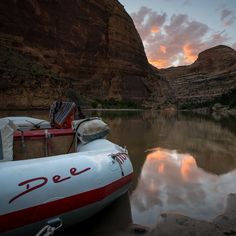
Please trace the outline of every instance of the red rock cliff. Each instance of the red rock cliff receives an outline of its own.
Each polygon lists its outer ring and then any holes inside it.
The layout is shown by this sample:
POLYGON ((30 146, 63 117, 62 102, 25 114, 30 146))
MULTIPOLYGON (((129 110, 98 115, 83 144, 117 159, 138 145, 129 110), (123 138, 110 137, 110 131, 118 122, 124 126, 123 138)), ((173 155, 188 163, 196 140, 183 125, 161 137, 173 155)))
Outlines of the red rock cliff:
POLYGON ((180 108, 212 107, 216 103, 223 103, 232 106, 236 106, 236 52, 231 48, 224 46, 220 46, 201 52, 196 62, 189 66, 184 66, 160 70, 149 65, 146 57, 141 39, 135 28, 132 20, 118 0, 0 0, 0 107, 5 109, 12 108, 47 108, 53 100, 79 95, 92 99, 113 99, 123 101, 130 101, 148 108, 161 108, 169 106, 180 108))
POLYGON ((140 103, 150 93, 143 82, 147 77, 149 67, 141 40, 135 28, 132 20, 118 1, 114 0, 32 0, 1 0, 0 5, 0 45, 3 50, 9 50, 24 56, 26 60, 30 60, 51 71, 59 78, 64 78, 65 81, 61 82, 61 88, 55 89, 56 84, 50 76, 46 79, 44 75, 24 78, 18 74, 13 79, 11 73, 2 72, 2 78, 8 85, 8 90, 1 91, 1 107, 43 107, 59 96, 64 96, 68 88, 72 88, 77 92, 91 98, 129 100, 140 103), (40 85, 31 87, 32 82, 40 85), (2 103, 3 99, 7 102, 2 103))
POLYGON ((220 103, 234 107, 236 106, 236 51, 229 47, 221 45, 207 50, 200 53, 197 60, 191 65, 187 66, 173 67, 168 69, 160 70, 161 77, 166 79, 170 84, 175 103, 180 108, 185 108, 212 107, 216 103, 220 103))

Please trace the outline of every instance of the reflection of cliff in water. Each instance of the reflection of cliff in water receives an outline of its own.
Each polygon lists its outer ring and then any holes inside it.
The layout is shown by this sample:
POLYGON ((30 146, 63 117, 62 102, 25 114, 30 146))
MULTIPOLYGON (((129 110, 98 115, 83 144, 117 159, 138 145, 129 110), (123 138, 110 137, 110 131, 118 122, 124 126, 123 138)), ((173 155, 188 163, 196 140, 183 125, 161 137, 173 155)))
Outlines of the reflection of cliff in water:
POLYGON ((144 112, 142 118, 138 117, 131 117, 128 119, 114 119, 109 122, 112 132, 112 138, 116 140, 119 138, 118 143, 122 143, 128 146, 130 151, 136 150, 138 155, 142 154, 144 150, 157 146, 173 150, 177 150, 182 153, 189 153, 195 157, 198 166, 206 170, 216 174, 221 174, 226 173, 236 168, 236 135, 229 128, 221 126, 221 123, 210 120, 182 115, 167 117, 156 113, 144 112))
MULTIPOLYGON (((143 218, 148 223, 153 222, 160 213, 160 211, 170 210, 172 209, 163 207, 177 205, 177 208, 171 208, 182 213, 191 214, 183 210, 185 201, 190 210, 193 212, 198 208, 198 217, 204 216, 204 208, 202 204, 206 206, 207 200, 210 200, 208 206, 214 210, 210 212, 206 207, 206 216, 211 217, 218 211, 224 207, 227 194, 236 188, 234 184, 235 180, 236 156, 236 141, 235 118, 227 119, 216 121, 211 118, 193 116, 190 114, 179 114, 175 115, 163 114, 156 112, 146 111, 142 112, 138 111, 127 112, 99 111, 100 112, 83 111, 88 116, 100 116, 109 126, 111 131, 108 138, 115 143, 127 147, 134 169, 134 178, 133 185, 130 192, 132 196, 131 202, 132 208, 133 217, 135 209, 144 213, 135 215, 134 223, 144 223, 143 218), (159 147, 166 152, 165 156, 177 155, 181 160, 180 165, 183 168, 178 169, 173 157, 167 166, 157 158, 152 162, 147 162, 145 150, 159 147), (215 204, 219 194, 214 195, 215 191, 222 192, 222 196, 221 201, 215 204), (165 191, 161 187, 164 182, 168 186, 165 191), (151 216, 148 213, 147 209, 153 210, 151 216), (212 175, 202 170, 213 173, 218 175, 212 175), (184 185, 179 187, 182 180, 184 185), (234 188, 223 188, 229 186, 234 188)), ((87 235, 110 235, 112 231, 119 232, 120 229, 128 226, 131 221, 130 208, 127 195, 124 202, 119 200, 109 207, 83 224, 82 231, 87 235), (119 217, 117 226, 113 227, 113 222, 117 221, 119 217)), ((8 111, 1 112, 1 116, 19 115, 20 116, 26 115, 44 119, 48 119, 48 111, 8 111)))
MULTIPOLYGON (((203 117, 192 116, 191 113, 179 114, 161 114, 157 112, 145 111, 146 112, 136 111, 83 111, 88 116, 100 116, 109 124, 111 132, 108 138, 112 141, 123 146, 127 146, 134 165, 136 175, 139 173, 144 162, 144 151, 149 148, 158 147, 166 148, 172 150, 177 150, 182 153, 189 153, 195 157, 198 166, 210 172, 217 174, 226 173, 236 168, 236 139, 235 118, 226 118, 216 121, 212 118, 207 119, 203 117)), ((38 118, 48 119, 48 111, 1 111, 1 116, 19 115, 20 116, 24 115, 31 116, 38 118)))
POLYGON ((197 167, 194 157, 189 154, 181 154, 175 151, 163 149, 157 148, 147 155, 146 160, 143 166, 136 189, 132 192, 131 199, 131 206, 134 223, 150 225, 154 225, 158 222, 159 216, 162 212, 170 212, 182 214, 191 217, 202 220, 207 220, 212 219, 223 212, 226 204, 227 195, 236 191, 236 185, 235 181, 236 175, 236 170, 227 174, 219 176, 208 173, 197 167))
POLYGON ((235 169, 236 167, 236 144, 236 134, 232 132, 230 125, 233 126, 235 120, 231 120, 223 124, 219 121, 184 114, 180 114, 173 116, 168 116, 155 112, 146 111, 144 112, 131 112, 129 117, 128 113, 124 116, 113 116, 108 112, 103 112, 102 115, 103 119, 109 124, 111 131, 109 137, 112 141, 128 148, 129 152, 134 168, 135 177, 133 183, 133 189, 137 185, 138 177, 145 160, 145 150, 155 147, 165 148, 171 150, 176 150, 180 153, 188 153, 194 157, 198 166, 207 171, 218 175, 226 173, 235 169))
POLYGON ((131 189, 136 185, 138 176, 141 171, 145 158, 144 152, 146 147, 145 144, 146 143, 145 136, 141 134, 145 133, 145 128, 142 123, 142 113, 139 114, 134 116, 122 117, 121 119, 120 117, 112 118, 112 120, 110 116, 108 119, 105 115, 104 119, 109 125, 111 132, 109 136, 109 139, 114 142, 122 146, 126 146, 129 152, 129 155, 133 164, 134 171, 134 175, 133 184, 131 188, 131 189))
POLYGON ((156 130, 158 133, 157 142, 158 146, 171 149, 175 149, 183 153, 187 152, 191 154, 195 157, 198 166, 206 170, 216 174, 221 174, 226 173, 236 168, 236 155, 235 157, 236 149, 236 138, 235 134, 228 129, 223 127, 218 123, 208 120, 196 118, 187 118, 183 116, 180 116, 175 119, 164 119, 160 120, 152 121, 153 130, 156 130))

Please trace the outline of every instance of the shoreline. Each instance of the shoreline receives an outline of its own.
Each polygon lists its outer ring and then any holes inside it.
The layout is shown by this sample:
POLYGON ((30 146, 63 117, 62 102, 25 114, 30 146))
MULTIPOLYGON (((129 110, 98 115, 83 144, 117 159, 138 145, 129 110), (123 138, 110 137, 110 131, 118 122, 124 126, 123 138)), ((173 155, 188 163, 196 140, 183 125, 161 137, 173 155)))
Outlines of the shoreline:
POLYGON ((183 236, 221 236, 226 235, 230 236, 232 235, 236 235, 236 193, 232 193, 228 195, 227 204, 225 212, 217 216, 212 220, 209 221, 205 220, 200 220, 196 219, 183 215, 179 213, 163 213, 160 215, 162 219, 154 228, 150 228, 144 225, 139 225, 133 224, 127 229, 121 232, 118 232, 113 235, 118 236, 133 236, 137 235, 154 236, 170 236, 174 235, 183 236))

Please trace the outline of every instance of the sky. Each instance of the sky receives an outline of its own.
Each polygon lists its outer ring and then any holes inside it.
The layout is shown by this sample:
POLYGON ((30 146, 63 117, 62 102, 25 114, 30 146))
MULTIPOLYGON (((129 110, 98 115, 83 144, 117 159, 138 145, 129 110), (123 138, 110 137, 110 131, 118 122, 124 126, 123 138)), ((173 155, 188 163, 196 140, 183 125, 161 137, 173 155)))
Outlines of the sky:
POLYGON ((143 42, 148 59, 150 63, 159 68, 165 68, 173 66, 186 65, 191 64, 196 60, 199 53, 209 48, 219 45, 226 45, 236 49, 236 0, 119 0, 129 14, 132 18, 143 42))

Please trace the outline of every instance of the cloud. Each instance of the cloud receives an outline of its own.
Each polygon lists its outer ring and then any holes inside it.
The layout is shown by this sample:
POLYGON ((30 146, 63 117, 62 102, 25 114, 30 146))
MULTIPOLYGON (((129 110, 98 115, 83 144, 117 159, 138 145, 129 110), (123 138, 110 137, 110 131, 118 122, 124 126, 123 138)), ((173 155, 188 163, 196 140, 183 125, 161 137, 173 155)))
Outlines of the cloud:
POLYGON ((145 38, 149 36, 150 32, 152 33, 156 33, 159 32, 160 27, 165 23, 167 17, 167 13, 159 14, 151 9, 150 9, 146 7, 141 7, 139 11, 136 13, 132 13, 131 16, 132 17, 139 32, 143 40, 145 40, 145 38))
POLYGON ((233 49, 236 50, 236 44, 235 42, 232 46, 233 49))
POLYGON ((182 154, 175 151, 157 148, 152 150, 154 151, 148 154, 144 163, 141 173, 139 177, 137 186, 130 196, 133 219, 134 223, 143 224, 156 224, 160 213, 169 211, 176 212, 192 217, 202 219, 212 219, 224 209, 224 205, 227 195, 235 190, 235 186, 221 183, 233 183, 236 176, 236 172, 231 172, 226 175, 219 176, 210 174, 197 166, 195 158, 190 154, 182 154))
POLYGON ((191 5, 192 4, 192 0, 185 0, 184 3, 184 5, 191 5))
POLYGON ((223 9, 221 13, 221 20, 223 20, 229 16, 233 14, 233 12, 227 9, 223 9))
POLYGON ((194 48, 191 46, 193 45, 187 44, 186 45, 185 44, 183 48, 184 54, 184 59, 187 63, 191 63, 197 59, 197 56, 195 52, 194 54, 194 48))
POLYGON ((167 51, 167 50, 166 46, 162 45, 160 45, 160 50, 164 55, 167 51))
MULTIPOLYGON (((169 18, 165 12, 159 13, 154 11, 146 7, 141 7, 139 11, 131 14, 137 29, 143 41, 147 56, 150 63, 159 68, 163 68, 175 65, 189 64, 195 61, 199 52, 211 47, 224 43, 229 39, 225 31, 219 32, 214 32, 205 24, 191 19, 187 14, 175 14, 170 17, 169 18)), ((225 12, 223 16, 226 20, 230 13, 225 12)))
POLYGON ((224 26, 227 26, 225 27, 229 26, 233 25, 233 24, 236 19, 235 15, 234 15, 233 11, 230 10, 225 8, 226 9, 222 9, 221 12, 221 20, 224 24, 224 26))

